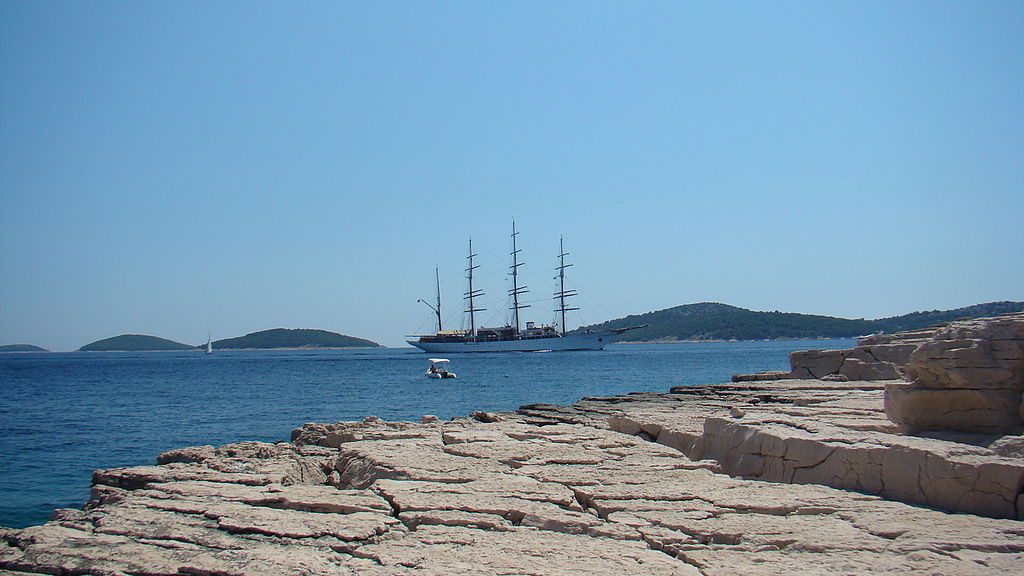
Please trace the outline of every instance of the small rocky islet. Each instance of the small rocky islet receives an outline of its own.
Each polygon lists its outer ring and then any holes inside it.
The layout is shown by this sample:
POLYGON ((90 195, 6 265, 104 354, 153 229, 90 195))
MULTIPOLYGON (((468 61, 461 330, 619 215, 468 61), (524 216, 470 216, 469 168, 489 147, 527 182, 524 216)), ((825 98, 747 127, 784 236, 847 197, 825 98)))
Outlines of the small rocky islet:
POLYGON ((790 372, 738 376, 733 383, 673 389, 669 392, 584 399, 570 406, 529 405, 513 413, 479 413, 445 422, 426 415, 420 423, 365 421, 305 425, 294 431, 290 442, 191 447, 160 454, 156 465, 96 471, 90 500, 83 510, 59 509, 45 526, 0 530, 0 567, 11 573, 88 574, 724 574, 1000 574, 1024 572, 1024 446, 1021 395, 1024 390, 1024 313, 962 322, 911 334, 865 337, 854 350, 792 354, 790 372))

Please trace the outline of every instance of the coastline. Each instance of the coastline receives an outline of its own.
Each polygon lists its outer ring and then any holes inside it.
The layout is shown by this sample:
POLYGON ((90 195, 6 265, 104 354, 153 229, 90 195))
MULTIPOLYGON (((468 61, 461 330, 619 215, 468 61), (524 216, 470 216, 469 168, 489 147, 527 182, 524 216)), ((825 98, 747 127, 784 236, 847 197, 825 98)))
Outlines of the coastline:
POLYGON ((669 384, 726 382, 734 372, 780 367, 789 352, 807 345, 761 343, 733 345, 610 348, 608 354, 471 355, 453 358, 460 380, 441 386, 423 377, 427 355, 413 348, 346 351, 227 352, 219 355, 122 353, 8 357, 0 371, 9 370, 8 391, 14 412, 7 422, 20 430, 4 439, 9 469, 0 483, 0 493, 12 493, 0 510, 0 525, 22 527, 47 521, 52 506, 79 506, 88 499, 93 469, 150 464, 157 453, 182 446, 258 440, 271 442, 285 438, 300 423, 358 420, 371 413, 392 420, 417 421, 424 412, 447 419, 480 410, 514 410, 521 405, 539 402, 570 404, 587 395, 614 395, 637 391, 665 391, 669 384), (51 477, 37 483, 32 471, 40 461, 62 461, 65 481, 51 477), (534 374, 529 382, 503 385, 503 376, 526 367, 534 374), (121 392, 114 373, 129 374, 144 384, 121 392), (743 348, 738 353, 705 357, 700 350, 715 346, 743 348), (76 428, 54 427, 51 423, 70 411, 78 415, 76 428), (76 394, 77 382, 100 381, 81 397, 76 394), (676 378, 672 365, 701 366, 676 378), (65 362, 74 370, 69 379, 53 369, 65 362), (37 388, 61 392, 31 399, 37 388), (47 434, 48 441, 39 445, 32 434, 47 434), (74 434, 75 429, 89 424, 84 434, 74 434), (615 372, 632 378, 607 378, 615 372), (304 389, 303 382, 317 382, 304 389))
MULTIPOLYGON (((122 573, 140 570, 267 574, 310 570, 325 574, 560 573, 735 574, 798 572, 1006 573, 1024 566, 1024 522, 942 510, 942 501, 923 507, 892 491, 901 470, 929 458, 936 475, 913 478, 927 494, 940 493, 950 480, 938 462, 956 464, 962 484, 978 488, 977 495, 960 500, 985 504, 984 491, 994 484, 969 475, 992 469, 1024 471, 1024 460, 956 441, 905 437, 883 416, 881 382, 786 381, 724 384, 584 400, 568 406, 535 404, 507 413, 479 413, 442 422, 425 415, 421 423, 387 422, 371 416, 360 422, 304 425, 293 432, 291 443, 248 442, 177 449, 160 455, 156 465, 95 471, 91 499, 84 510, 58 509, 49 523, 20 530, 0 529, 0 567, 23 571, 49 571, 79 565, 122 573), (847 470, 847 478, 868 479, 875 468, 888 478, 886 490, 864 484, 852 491, 827 485, 836 470, 847 470), (833 462, 837 441, 855 451, 833 462), (862 458, 868 454, 892 456, 878 465, 862 458), (761 475, 780 474, 769 482, 755 477, 761 475)), ((1005 509, 992 508, 988 516, 1007 515, 1005 509)))
POLYGON ((419 422, 388 422, 371 415, 360 422, 310 423, 293 430, 290 442, 250 442, 176 449, 158 455, 156 465, 95 470, 90 500, 83 509, 57 509, 48 523, 19 530, 0 528, 0 569, 26 573, 282 574, 634 574, 710 576, 793 573, 1005 574, 1024 569, 1024 381, 1024 314, 951 323, 943 328, 863 338, 853 350, 792 352, 790 373, 773 372, 732 383, 673 387, 669 391, 588 397, 568 405, 528 404, 513 412, 478 412, 446 421, 424 414, 419 422))

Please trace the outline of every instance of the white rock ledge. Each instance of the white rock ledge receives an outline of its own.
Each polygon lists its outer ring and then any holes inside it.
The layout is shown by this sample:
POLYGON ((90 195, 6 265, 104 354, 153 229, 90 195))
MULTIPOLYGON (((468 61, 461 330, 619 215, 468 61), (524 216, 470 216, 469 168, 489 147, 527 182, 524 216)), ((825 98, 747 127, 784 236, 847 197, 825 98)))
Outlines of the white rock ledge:
POLYGON ((631 435, 642 431, 658 442, 676 448, 692 459, 712 459, 726 474, 775 482, 816 484, 880 495, 888 499, 998 518, 1024 518, 1020 495, 1024 480, 1024 440, 1019 436, 936 433, 929 437, 905 435, 884 416, 882 390, 889 382, 829 382, 827 387, 805 381, 778 381, 744 390, 734 385, 704 388, 703 393, 680 395, 676 405, 659 402, 638 403, 608 421, 611 428, 631 435), (742 420, 730 415, 737 405, 744 405, 742 420))

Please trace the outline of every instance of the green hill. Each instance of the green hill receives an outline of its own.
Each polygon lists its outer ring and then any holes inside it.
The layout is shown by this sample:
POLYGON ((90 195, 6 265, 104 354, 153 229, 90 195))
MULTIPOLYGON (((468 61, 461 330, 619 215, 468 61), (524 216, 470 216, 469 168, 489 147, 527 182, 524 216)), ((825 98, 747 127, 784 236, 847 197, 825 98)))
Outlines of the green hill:
POLYGON ((1024 302, 1001 301, 975 305, 951 310, 941 311, 937 310, 916 312, 900 316, 880 319, 876 321, 883 332, 893 332, 917 329, 958 319, 986 317, 1024 311, 1024 302))
POLYGON ((252 333, 239 337, 215 341, 213 345, 214 349, 263 349, 286 348, 339 348, 380 347, 377 343, 371 341, 324 330, 308 329, 287 329, 279 328, 252 333))
POLYGON ((48 350, 35 345, 23 344, 13 344, 11 345, 0 345, 0 352, 47 352, 48 350))
POLYGON ((193 346, 153 336, 133 334, 125 334, 97 341, 81 347, 78 351, 158 351, 191 350, 193 346))
POLYGON ((995 302, 946 311, 917 312, 906 315, 876 320, 848 319, 825 316, 777 312, 759 312, 719 303, 701 303, 684 305, 644 314, 633 315, 580 329, 610 329, 647 324, 646 328, 626 332, 622 341, 727 340, 751 340, 789 338, 853 337, 876 332, 891 332, 921 328, 955 319, 989 316, 1024 310, 1024 302, 995 302))

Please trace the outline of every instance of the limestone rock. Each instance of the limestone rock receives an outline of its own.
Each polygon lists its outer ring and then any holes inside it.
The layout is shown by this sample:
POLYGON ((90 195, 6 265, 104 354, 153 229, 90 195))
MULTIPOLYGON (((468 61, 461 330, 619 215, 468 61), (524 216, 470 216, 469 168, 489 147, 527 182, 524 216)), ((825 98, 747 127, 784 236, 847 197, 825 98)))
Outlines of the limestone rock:
POLYGON ((992 390, 957 388, 926 388, 904 383, 891 383, 886 386, 885 401, 885 411, 890 420, 913 432, 924 430, 950 430, 968 432, 997 432, 1018 428, 1021 424, 1021 393, 1015 390, 992 390))
POLYGON ((788 377, 797 378, 814 378, 826 380, 850 380, 863 381, 900 379, 899 367, 905 364, 904 356, 909 356, 910 350, 917 345, 875 345, 845 350, 813 350, 794 352, 790 354, 791 370, 788 377))
POLYGON ((790 371, 770 371, 751 374, 736 374, 732 376, 732 382, 757 381, 766 381, 786 379, 791 377, 790 371))
POLYGON ((645 433, 657 442, 677 449, 695 460, 713 460, 723 473, 778 482, 814 483, 880 495, 890 499, 951 510, 1007 518, 1017 517, 1016 496, 1024 485, 1024 459, 1016 452, 1024 443, 1016 435, 999 438, 965 435, 925 438, 904 435, 884 414, 882 388, 896 383, 830 382, 789 380, 743 387, 732 385, 693 387, 674 402, 636 402, 628 406, 620 405, 621 413, 608 421, 611 428, 629 434, 645 433), (748 406, 741 421, 730 417, 731 408, 745 396, 761 400, 748 406))
POLYGON ((493 413, 481 411, 473 412, 471 416, 476 420, 483 423, 493 423, 498 421, 502 418, 498 415, 493 413))
POLYGON ((1024 374, 1024 340, 1018 342, 1009 340, 995 341, 975 337, 974 339, 937 340, 923 344, 913 352, 907 372, 908 379, 930 388, 1011 389, 1020 387, 1020 379, 1024 374))
POLYGON ((820 378, 826 375, 838 372, 844 361, 844 357, 841 351, 835 350, 810 350, 790 353, 790 360, 792 368, 792 374, 794 378, 820 378))
POLYGON ((829 374, 822 377, 821 380, 825 381, 840 382, 846 382, 850 380, 845 374, 829 374))
POLYGON ((954 322, 935 332, 931 339, 921 343, 912 353, 905 372, 910 385, 891 385, 886 388, 886 412, 892 420, 912 432, 924 430, 952 430, 970 432, 1004 432, 1022 429, 1024 422, 1024 313, 954 322))
POLYGON ((904 366, 909 363, 911 354, 916 349, 919 344, 912 342, 900 343, 870 345, 866 346, 862 344, 860 346, 876 360, 880 362, 887 362, 897 366, 904 366))
POLYGON ((788 377, 808 379, 827 379, 844 376, 849 380, 867 381, 899 379, 913 352, 921 344, 938 332, 938 328, 891 334, 878 334, 859 339, 857 347, 845 350, 814 350, 795 352, 790 355, 791 370, 788 377))
POLYGON ((846 358, 841 366, 838 373, 848 379, 861 381, 870 380, 890 380, 899 379, 900 375, 893 364, 888 362, 868 362, 855 358, 846 358))
POLYGON ((157 459, 157 464, 167 464, 177 462, 185 463, 192 462, 199 462, 215 456, 215 449, 212 445, 190 447, 168 451, 159 455, 157 459))

